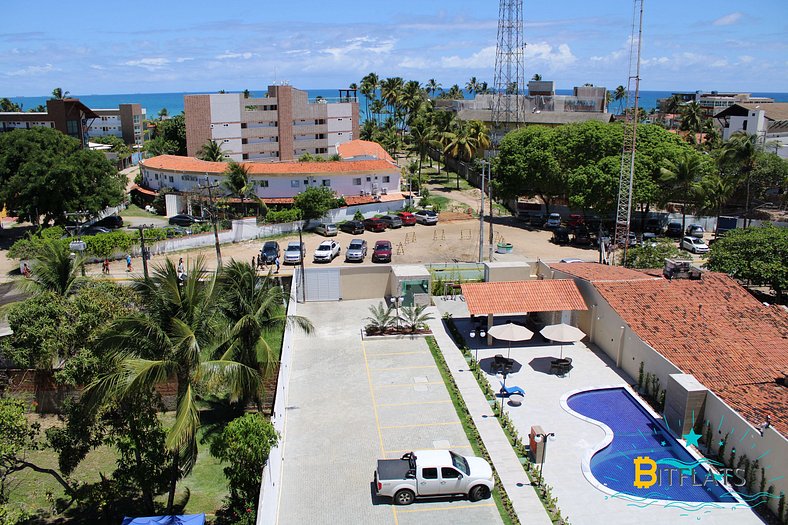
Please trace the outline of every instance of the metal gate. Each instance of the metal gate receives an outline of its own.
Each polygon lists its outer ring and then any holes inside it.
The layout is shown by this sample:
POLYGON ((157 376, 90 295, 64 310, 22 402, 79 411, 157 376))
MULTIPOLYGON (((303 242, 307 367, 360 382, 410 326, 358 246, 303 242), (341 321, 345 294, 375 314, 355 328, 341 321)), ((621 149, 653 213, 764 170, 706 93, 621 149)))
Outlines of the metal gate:
POLYGON ((340 281, 340 268, 306 268, 304 276, 305 286, 305 301, 337 301, 341 298, 340 281))

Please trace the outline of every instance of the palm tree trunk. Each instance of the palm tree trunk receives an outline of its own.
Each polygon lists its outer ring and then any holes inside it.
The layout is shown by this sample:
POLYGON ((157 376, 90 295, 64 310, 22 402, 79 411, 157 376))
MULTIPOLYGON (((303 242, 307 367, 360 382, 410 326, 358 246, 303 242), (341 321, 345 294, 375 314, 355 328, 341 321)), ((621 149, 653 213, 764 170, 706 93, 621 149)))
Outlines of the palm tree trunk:
POLYGON ((170 482, 166 512, 167 515, 172 515, 176 488, 177 483, 179 476, 179 456, 177 450, 174 454, 173 461, 171 469, 170 482))

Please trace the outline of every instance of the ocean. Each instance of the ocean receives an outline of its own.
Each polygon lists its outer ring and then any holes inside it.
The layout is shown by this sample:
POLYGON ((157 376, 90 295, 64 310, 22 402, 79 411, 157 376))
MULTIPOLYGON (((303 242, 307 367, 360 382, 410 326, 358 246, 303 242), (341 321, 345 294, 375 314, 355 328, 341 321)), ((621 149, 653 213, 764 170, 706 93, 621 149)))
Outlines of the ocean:
MULTIPOLYGON (((161 108, 166 108, 170 116, 177 115, 182 112, 184 107, 183 96, 190 94, 200 94, 206 92, 177 92, 175 93, 145 93, 127 94, 91 95, 71 94, 71 96, 78 98, 88 107, 96 109, 115 108, 122 103, 139 103, 146 110, 148 119, 156 118, 161 108)), ((649 110, 656 107, 658 99, 671 97, 672 91, 640 91, 640 107, 649 110)), ((10 97, 11 101, 22 105, 24 111, 45 104, 48 96, 39 97, 10 97)), ((311 101, 319 96, 329 100, 339 96, 338 89, 309 89, 308 93, 311 101)), ((788 93, 752 93, 753 96, 770 97, 777 102, 788 102, 788 93)), ((364 95, 359 95, 362 122, 364 118, 365 99, 364 95)), ((571 95, 573 90, 558 89, 555 94, 562 95, 571 95)), ((609 110, 616 113, 618 103, 611 102, 609 110)), ((265 91, 252 91, 252 96, 261 96, 265 91)), ((474 98, 471 94, 465 92, 465 98, 474 98)))

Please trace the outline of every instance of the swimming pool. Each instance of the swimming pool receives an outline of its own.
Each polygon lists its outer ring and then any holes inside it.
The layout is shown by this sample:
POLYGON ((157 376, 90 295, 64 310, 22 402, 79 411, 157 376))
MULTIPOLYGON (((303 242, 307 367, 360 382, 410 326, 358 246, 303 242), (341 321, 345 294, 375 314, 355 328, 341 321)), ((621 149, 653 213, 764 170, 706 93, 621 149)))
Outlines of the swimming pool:
POLYGON ((613 432, 612 441, 602 449, 594 453, 590 460, 590 470, 596 481, 612 491, 646 499, 712 503, 734 503, 739 501, 703 467, 625 388, 610 388, 582 392, 569 396, 565 403, 571 410, 585 417, 604 424, 613 432), (651 485, 652 477, 642 472, 650 469, 650 465, 644 464, 642 458, 648 457, 656 463, 655 482, 651 485), (636 462, 640 465, 640 476, 636 471, 636 462))

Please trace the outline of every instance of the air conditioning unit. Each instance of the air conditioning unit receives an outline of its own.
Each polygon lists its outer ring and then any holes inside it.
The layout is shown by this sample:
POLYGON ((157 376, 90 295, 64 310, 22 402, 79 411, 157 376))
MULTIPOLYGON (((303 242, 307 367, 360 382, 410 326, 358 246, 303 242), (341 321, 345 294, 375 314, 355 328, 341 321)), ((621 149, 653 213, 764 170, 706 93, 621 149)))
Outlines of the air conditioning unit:
POLYGON ((365 190, 360 190, 360 196, 365 196, 366 194, 365 190))
POLYGON ((381 192, 383 195, 387 195, 387 189, 388 188, 384 187, 382 189, 381 187, 381 192))

